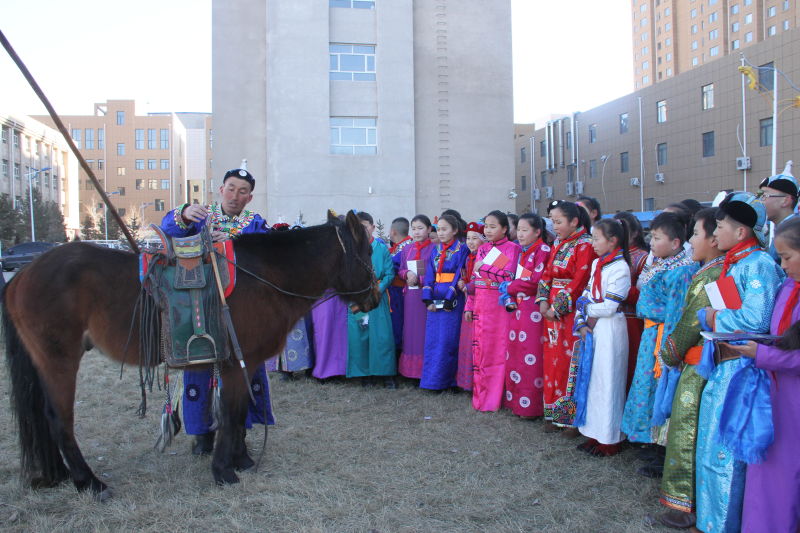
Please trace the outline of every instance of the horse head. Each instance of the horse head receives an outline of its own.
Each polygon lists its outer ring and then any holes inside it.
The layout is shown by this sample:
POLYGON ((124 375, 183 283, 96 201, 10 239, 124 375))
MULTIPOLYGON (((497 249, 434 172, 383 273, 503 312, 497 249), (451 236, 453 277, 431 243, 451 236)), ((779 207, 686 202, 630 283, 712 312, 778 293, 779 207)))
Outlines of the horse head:
POLYGON ((372 248, 367 234, 355 213, 351 209, 342 220, 332 212, 328 210, 328 223, 334 227, 343 252, 342 267, 334 280, 333 289, 337 292, 349 298, 352 310, 366 312, 376 307, 380 302, 380 296, 377 283, 371 261, 372 248))

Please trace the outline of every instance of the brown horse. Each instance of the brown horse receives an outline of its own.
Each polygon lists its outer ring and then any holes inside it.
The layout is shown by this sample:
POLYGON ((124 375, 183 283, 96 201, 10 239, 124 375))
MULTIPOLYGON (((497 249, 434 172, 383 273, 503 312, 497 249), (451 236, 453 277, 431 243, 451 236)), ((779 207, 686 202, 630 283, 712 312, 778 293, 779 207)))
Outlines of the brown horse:
MULTIPOLYGON (((110 497, 112 491, 96 477, 82 455, 74 435, 74 401, 79 363, 87 347, 94 345, 112 359, 133 363, 140 358, 138 299, 141 291, 137 255, 78 242, 60 246, 45 254, 17 274, 6 287, 3 296, 3 322, 11 387, 12 408, 18 423, 23 475, 36 487, 52 486, 71 477, 79 491, 91 490, 100 501, 110 497)), ((228 302, 247 367, 252 369, 272 355, 280 352, 293 325, 310 310, 314 298, 329 289, 346 296, 358 309, 369 310, 379 303, 370 260, 371 248, 362 225, 351 210, 343 222, 329 213, 327 224, 285 232, 241 236, 233 243, 238 265, 247 271, 237 273, 237 285, 228 302)), ((252 464, 243 439, 249 390, 236 363, 222 364, 221 422, 211 466, 216 483, 236 483, 236 467, 252 464)))

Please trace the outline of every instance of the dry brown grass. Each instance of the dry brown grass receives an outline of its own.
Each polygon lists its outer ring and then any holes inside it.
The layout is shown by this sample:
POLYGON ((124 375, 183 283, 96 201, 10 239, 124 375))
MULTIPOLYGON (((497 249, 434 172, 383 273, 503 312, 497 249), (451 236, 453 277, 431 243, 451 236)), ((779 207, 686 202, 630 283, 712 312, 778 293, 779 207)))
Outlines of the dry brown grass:
MULTIPOLYGON (((655 530, 643 522, 646 514, 659 512, 656 482, 638 476, 632 450, 608 459, 594 459, 573 449, 576 442, 542 432, 541 423, 520 420, 507 413, 483 414, 472 411, 467 394, 432 394, 406 386, 394 391, 377 388, 363 390, 357 383, 318 384, 315 380, 273 381, 273 399, 279 424, 270 430, 268 450, 260 472, 243 472, 240 485, 218 488, 212 482, 209 458, 196 458, 189 453, 189 440, 182 432, 166 455, 154 453, 159 395, 149 396, 150 411, 143 421, 136 416, 138 375, 130 368, 119 382, 117 365, 92 352, 84 359, 78 392, 76 432, 89 465, 115 489, 115 499, 99 505, 67 484, 54 489, 35 491, 19 487, 16 430, 6 407, 0 411, 0 529, 8 531, 373 531, 381 532, 500 531, 638 532, 655 530)), ((251 450, 259 449, 262 433, 260 428, 247 437, 251 450)), ((0 390, 8 406, 8 383, 3 368, 0 390)))

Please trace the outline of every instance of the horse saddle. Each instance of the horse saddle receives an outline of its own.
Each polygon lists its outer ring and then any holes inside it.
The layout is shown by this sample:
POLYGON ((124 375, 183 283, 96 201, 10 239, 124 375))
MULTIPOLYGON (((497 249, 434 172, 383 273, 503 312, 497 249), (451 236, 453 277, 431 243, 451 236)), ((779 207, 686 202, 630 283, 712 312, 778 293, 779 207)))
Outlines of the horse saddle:
POLYGON ((170 366, 181 367, 197 364, 206 364, 226 360, 231 356, 221 310, 221 303, 211 261, 216 260, 226 297, 232 292, 235 282, 235 259, 232 242, 213 243, 214 254, 206 245, 210 241, 201 234, 185 237, 168 237, 156 225, 151 225, 161 240, 161 246, 152 252, 140 255, 140 278, 144 287, 156 302, 160 311, 161 325, 161 356, 170 366))

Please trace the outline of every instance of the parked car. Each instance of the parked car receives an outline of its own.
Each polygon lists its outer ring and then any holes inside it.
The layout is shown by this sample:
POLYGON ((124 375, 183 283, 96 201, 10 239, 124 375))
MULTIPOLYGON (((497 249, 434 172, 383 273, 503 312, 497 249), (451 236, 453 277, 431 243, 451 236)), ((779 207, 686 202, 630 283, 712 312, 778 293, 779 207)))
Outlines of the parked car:
POLYGON ((8 271, 18 269, 34 260, 38 256, 58 245, 54 243, 36 241, 38 242, 31 242, 23 243, 13 246, 3 253, 2 260, 2 266, 3 270, 8 271))

